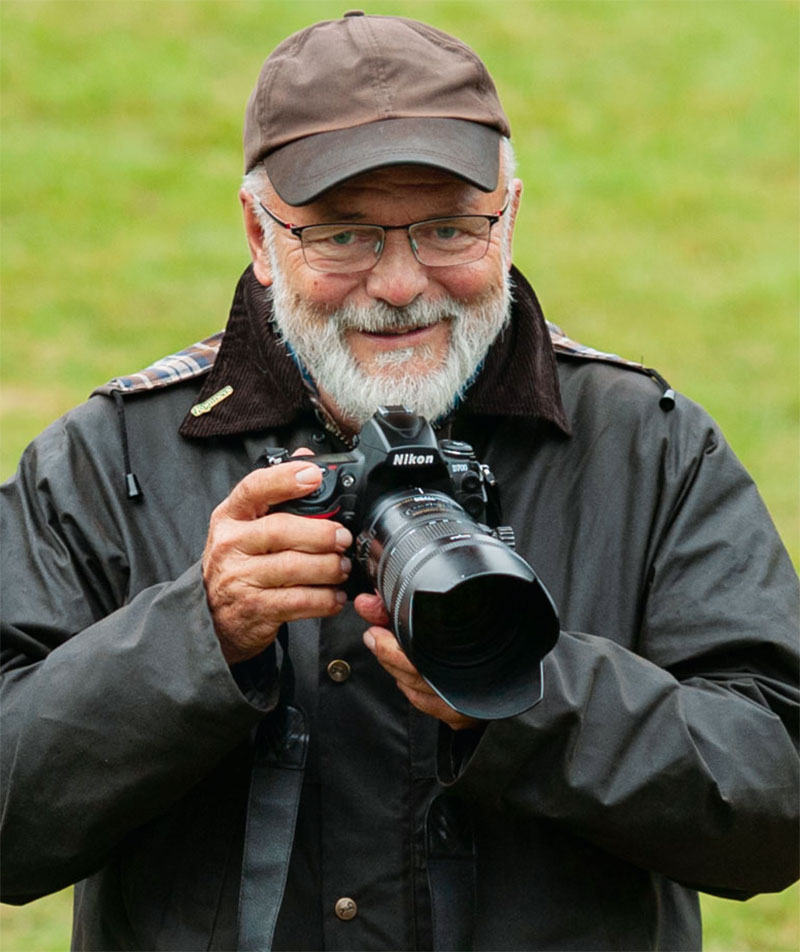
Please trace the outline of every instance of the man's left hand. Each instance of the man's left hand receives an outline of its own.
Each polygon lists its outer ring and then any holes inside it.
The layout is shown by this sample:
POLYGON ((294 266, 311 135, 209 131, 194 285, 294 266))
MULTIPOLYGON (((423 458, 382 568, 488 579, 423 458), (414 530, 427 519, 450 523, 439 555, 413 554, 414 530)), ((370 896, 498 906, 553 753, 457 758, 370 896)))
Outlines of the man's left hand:
POLYGON ((363 641, 384 668, 395 680, 397 685, 412 705, 422 712, 439 719, 454 730, 476 727, 480 722, 457 712, 439 697, 419 673, 402 650, 393 633, 385 627, 390 621, 382 600, 379 595, 361 594, 355 598, 354 606, 363 619, 372 626, 364 633, 363 641))

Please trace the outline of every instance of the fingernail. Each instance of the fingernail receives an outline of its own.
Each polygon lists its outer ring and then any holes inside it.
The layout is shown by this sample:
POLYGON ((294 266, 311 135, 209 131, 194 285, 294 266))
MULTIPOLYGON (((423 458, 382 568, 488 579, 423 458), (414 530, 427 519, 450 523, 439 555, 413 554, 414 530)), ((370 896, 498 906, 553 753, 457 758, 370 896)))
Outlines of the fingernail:
POLYGON ((336 545, 341 548, 346 548, 352 544, 352 535, 346 528, 338 528, 335 535, 336 545))
POLYGON ((363 636, 363 640, 365 644, 369 650, 374 652, 376 643, 374 637, 368 629, 363 636))
POLYGON ((349 574, 352 566, 351 560, 346 557, 342 557, 340 561, 340 566, 343 573, 349 574))
POLYGON ((347 600, 347 596, 345 592, 339 589, 336 593, 336 599, 340 604, 344 604, 347 600))
POLYGON ((296 472, 295 477, 298 483, 305 486, 315 484, 320 480, 321 470, 315 465, 307 466, 296 472))

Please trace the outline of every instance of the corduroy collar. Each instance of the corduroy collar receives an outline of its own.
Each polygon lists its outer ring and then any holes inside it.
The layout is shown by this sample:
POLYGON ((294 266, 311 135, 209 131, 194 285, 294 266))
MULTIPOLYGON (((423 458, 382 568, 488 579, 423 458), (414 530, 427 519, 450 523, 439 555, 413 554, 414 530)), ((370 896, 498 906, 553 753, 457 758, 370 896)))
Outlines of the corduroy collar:
MULTIPOLYGON (((249 266, 238 282, 220 351, 197 399, 200 404, 229 386, 232 393, 211 412, 198 417, 187 415, 180 429, 182 435, 196 438, 231 435, 290 424, 296 417, 312 408, 310 397, 297 366, 274 330, 269 297, 249 266)), ((490 349, 481 370, 458 408, 459 415, 530 416, 553 425, 568 435, 570 428, 561 400, 554 350, 536 295, 520 272, 512 267, 512 320, 490 349)))

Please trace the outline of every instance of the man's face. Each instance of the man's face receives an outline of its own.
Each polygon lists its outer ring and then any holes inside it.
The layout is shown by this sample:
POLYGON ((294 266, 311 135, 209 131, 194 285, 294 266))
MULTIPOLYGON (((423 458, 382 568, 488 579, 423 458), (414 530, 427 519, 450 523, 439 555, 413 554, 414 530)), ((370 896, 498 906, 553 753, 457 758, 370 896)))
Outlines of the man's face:
MULTIPOLYGON (((481 260, 464 265, 431 268, 416 261, 404 231, 388 231, 382 257, 371 270, 347 274, 318 273, 307 266, 299 240, 276 225, 267 225, 265 243, 251 241, 257 278, 271 289, 275 319, 280 330, 314 378, 324 402, 339 422, 358 429, 380 404, 404 403, 432 420, 449 410, 458 392, 466 385, 507 318, 509 302, 507 280, 515 201, 492 231, 489 249, 481 260)), ((298 208, 285 205, 271 189, 265 202, 277 216, 298 225, 345 221, 397 225, 458 214, 495 214, 507 201, 506 186, 488 195, 444 173, 403 166, 367 174, 332 189, 312 204, 298 208)))

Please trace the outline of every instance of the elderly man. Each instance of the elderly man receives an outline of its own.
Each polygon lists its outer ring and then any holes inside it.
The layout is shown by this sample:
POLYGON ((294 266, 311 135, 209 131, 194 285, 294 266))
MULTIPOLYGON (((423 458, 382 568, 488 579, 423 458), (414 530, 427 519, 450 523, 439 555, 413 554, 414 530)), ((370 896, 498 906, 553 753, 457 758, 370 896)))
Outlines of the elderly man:
POLYGON ((796 578, 756 492, 711 419, 649 370, 575 344, 544 321, 532 289, 511 263, 511 240, 520 201, 506 119, 484 65, 463 43, 419 22, 353 13, 292 35, 267 58, 247 108, 244 134, 246 177, 240 195, 252 261, 239 282, 225 332, 130 376, 117 378, 35 440, 4 494, 4 629, 3 848, 5 901, 23 902, 77 881, 73 947, 81 949, 695 949, 701 945, 696 889, 739 898, 788 885, 797 873, 796 578), (542 698, 522 713, 482 719, 448 704, 398 645, 379 594, 346 595, 355 527, 284 511, 319 488, 323 471, 307 455, 347 451, 378 406, 403 404, 430 421, 440 438, 468 441, 495 476, 506 522, 558 608, 562 632, 544 662, 542 698), (257 463, 277 446, 305 455, 268 468, 257 463))

